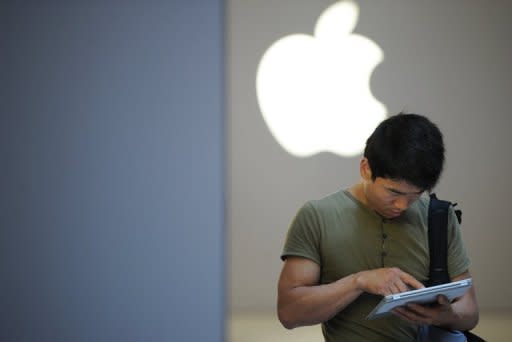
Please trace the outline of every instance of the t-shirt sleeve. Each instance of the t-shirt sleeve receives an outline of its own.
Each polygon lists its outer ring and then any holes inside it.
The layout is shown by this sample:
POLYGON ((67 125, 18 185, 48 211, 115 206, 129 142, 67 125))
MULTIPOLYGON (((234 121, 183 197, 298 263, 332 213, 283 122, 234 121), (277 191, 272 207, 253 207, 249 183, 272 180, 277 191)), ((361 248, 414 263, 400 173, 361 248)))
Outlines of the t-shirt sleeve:
POLYGON ((319 264, 321 263, 321 259, 319 250, 320 240, 320 227, 317 212, 311 203, 307 202, 297 213, 290 226, 287 235, 281 257, 283 261, 290 256, 297 256, 307 258, 319 264))
POLYGON ((458 276, 468 270, 470 265, 470 260, 463 242, 461 230, 454 210, 451 206, 450 209, 448 219, 448 272, 451 278, 458 276))

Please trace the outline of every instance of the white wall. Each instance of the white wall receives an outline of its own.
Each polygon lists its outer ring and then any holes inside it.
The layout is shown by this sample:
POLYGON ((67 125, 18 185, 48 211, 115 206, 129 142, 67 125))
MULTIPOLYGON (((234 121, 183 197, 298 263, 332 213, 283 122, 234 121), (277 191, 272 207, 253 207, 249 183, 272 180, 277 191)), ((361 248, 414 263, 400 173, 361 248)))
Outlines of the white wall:
MULTIPOLYGON (((453 1, 360 0, 360 19, 355 32, 371 38, 384 50, 385 58, 375 71, 371 79, 372 93, 393 113, 403 110, 425 114, 440 126, 445 135, 447 154, 446 168, 437 190, 441 197, 458 201, 464 212, 463 235, 472 258, 471 270, 475 279, 481 308, 512 308, 512 287, 505 285, 512 280, 509 262, 512 258, 512 231, 510 227, 512 212, 509 207, 509 194, 511 190, 512 156, 509 150, 512 145, 510 103, 512 46, 510 42, 512 3, 504 1, 457 0, 453 1)), ((317 198, 358 181, 358 157, 345 159, 327 152, 310 158, 300 159, 287 154, 276 142, 265 125, 256 102, 255 77, 258 62, 265 50, 276 40, 286 35, 299 32, 311 34, 318 16, 333 1, 279 0, 230 0, 228 4, 228 107, 229 113, 228 220, 231 239, 230 304, 232 310, 272 310, 275 306, 277 278, 282 265, 279 256, 289 223, 299 206, 307 199, 317 198)))

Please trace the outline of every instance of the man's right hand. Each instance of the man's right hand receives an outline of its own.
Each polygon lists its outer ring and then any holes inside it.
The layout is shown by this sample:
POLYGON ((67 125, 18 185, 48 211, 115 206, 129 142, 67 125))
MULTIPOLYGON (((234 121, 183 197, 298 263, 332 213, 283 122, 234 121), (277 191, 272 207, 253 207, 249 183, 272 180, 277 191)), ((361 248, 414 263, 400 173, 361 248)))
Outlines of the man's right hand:
POLYGON ((424 285, 408 273, 404 272, 398 268, 381 268, 378 269, 363 271, 356 274, 358 287, 362 290, 366 292, 383 296, 408 291, 411 287, 415 289, 424 288, 424 285))

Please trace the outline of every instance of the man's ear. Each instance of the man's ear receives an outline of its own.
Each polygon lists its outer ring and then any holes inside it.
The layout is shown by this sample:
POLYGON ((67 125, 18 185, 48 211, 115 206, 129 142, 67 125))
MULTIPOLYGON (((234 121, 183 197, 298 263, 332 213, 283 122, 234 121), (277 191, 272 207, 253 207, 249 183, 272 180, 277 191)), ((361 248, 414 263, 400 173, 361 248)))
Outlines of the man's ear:
POLYGON ((367 158, 366 157, 362 159, 360 163, 360 171, 361 177, 365 180, 371 180, 372 178, 372 174, 369 162, 367 158))

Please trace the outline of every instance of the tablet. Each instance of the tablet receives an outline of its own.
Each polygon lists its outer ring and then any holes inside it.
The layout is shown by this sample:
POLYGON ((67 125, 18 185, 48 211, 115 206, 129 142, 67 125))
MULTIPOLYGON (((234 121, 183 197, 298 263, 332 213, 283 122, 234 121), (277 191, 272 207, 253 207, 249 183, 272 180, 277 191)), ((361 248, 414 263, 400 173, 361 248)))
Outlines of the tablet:
POLYGON ((423 288, 385 296, 379 303, 370 313, 367 317, 367 319, 375 319, 390 313, 390 311, 396 307, 405 305, 411 303, 423 304, 437 302, 437 295, 443 295, 447 297, 449 301, 450 301, 463 295, 469 288, 472 284, 472 279, 469 278, 458 281, 435 286, 423 288))

